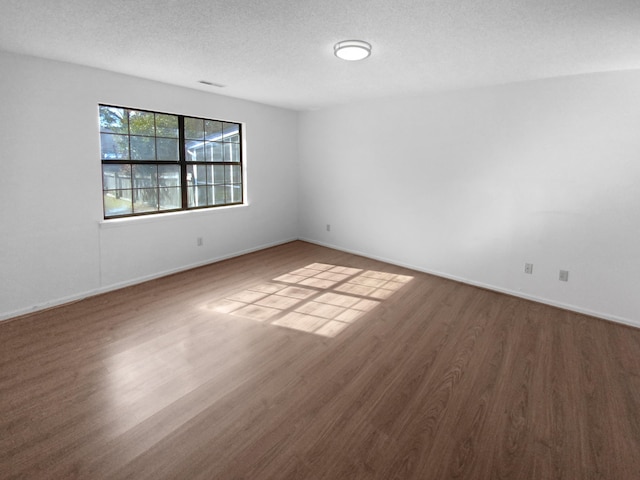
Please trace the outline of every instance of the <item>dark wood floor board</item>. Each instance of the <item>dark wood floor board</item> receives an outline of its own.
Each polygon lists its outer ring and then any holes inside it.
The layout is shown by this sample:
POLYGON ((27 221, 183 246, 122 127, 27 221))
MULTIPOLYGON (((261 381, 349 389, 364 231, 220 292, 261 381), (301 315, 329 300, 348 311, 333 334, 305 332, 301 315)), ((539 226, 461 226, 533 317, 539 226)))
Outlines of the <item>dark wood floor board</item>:
MULTIPOLYGON (((98 456, 98 464, 103 467, 101 471, 107 471, 122 462, 123 458, 131 460, 165 440, 169 434, 178 436, 181 428, 189 431, 188 436, 193 436, 192 424, 201 421, 202 413, 212 409, 212 405, 221 407, 219 418, 211 419, 222 435, 225 429, 224 422, 228 422, 233 428, 237 427, 237 422, 252 416, 247 413, 247 405, 236 402, 225 402, 226 398, 236 390, 243 388, 245 392, 239 396, 245 397, 251 394, 251 389, 245 385, 257 381, 263 382, 266 386, 282 391, 286 385, 274 386, 269 375, 269 369, 263 367, 272 361, 282 366, 282 360, 278 355, 289 341, 283 335, 280 343, 262 342, 252 344, 251 357, 235 348, 227 348, 214 354, 222 364, 215 369, 216 362, 206 362, 209 366, 209 375, 205 366, 195 378, 198 388, 192 391, 188 385, 181 385, 180 376, 168 381, 168 385, 162 385, 161 390, 154 389, 131 402, 131 395, 126 395, 127 403, 118 406, 128 414, 120 421, 125 423, 112 428, 110 435, 113 440, 108 443, 108 448, 103 448, 98 456), (120 449, 123 442, 131 446, 127 449, 120 449), (234 418, 232 408, 240 412, 234 418), (197 380, 199 374, 203 374, 201 379, 197 380)), ((88 445, 84 450, 91 451, 96 446, 88 445)), ((166 452, 161 444, 162 457, 166 457, 166 452)), ((231 340, 228 345, 234 345, 231 340)))
POLYGON ((580 437, 580 430, 585 421, 584 414, 580 409, 581 401, 583 394, 579 376, 580 367, 578 338, 575 326, 569 315, 564 314, 568 320, 566 324, 560 324, 560 333, 553 341, 553 370, 551 374, 551 379, 554 396, 552 408, 554 425, 557 429, 552 438, 555 456, 559 463, 559 469, 563 474, 562 478, 570 478, 575 472, 584 470, 580 437))
MULTIPOLYGON (((326 462, 332 455, 357 449, 368 435, 357 433, 364 430, 373 432, 378 437, 388 438, 385 434, 374 428, 369 420, 372 412, 401 385, 397 380, 401 371, 410 367, 407 363, 410 357, 407 353, 407 348, 412 349, 416 344, 407 344, 409 338, 399 338, 398 346, 388 342, 377 344, 378 349, 373 351, 369 358, 359 358, 345 359, 351 370, 330 379, 335 391, 323 401, 320 410, 305 413, 310 421, 298 443, 305 446, 299 453, 307 458, 307 462, 313 467, 326 462), (355 437, 357 445, 352 444, 355 437)), ((408 331, 408 335, 418 340, 425 332, 408 331)), ((314 378, 314 382, 325 382, 320 378, 314 378)), ((385 448, 390 448, 388 443, 385 448)))
MULTIPOLYGON (((633 429, 628 427, 635 421, 636 411, 627 409, 628 380, 623 380, 619 375, 619 363, 615 361, 615 355, 610 349, 608 325, 603 322, 588 322, 583 318, 575 322, 578 330, 580 348, 580 361, 581 409, 585 414, 582 432, 582 444, 584 461, 592 478, 609 478, 625 464, 625 458, 636 455, 638 451, 633 443, 633 429), (602 381, 608 377, 607 382, 602 381)), ((626 471, 640 477, 640 466, 626 471)), ((640 398, 640 391, 635 391, 634 395, 636 399, 640 398)))
MULTIPOLYGON (((95 398, 89 397, 88 401, 77 402, 73 409, 66 409, 63 419, 73 414, 76 421, 88 412, 98 409, 106 413, 103 418, 108 419, 115 416, 118 425, 117 431, 127 428, 127 422, 138 422, 147 415, 180 395, 188 392, 190 388, 189 384, 184 385, 182 372, 173 368, 171 372, 165 371, 163 376, 153 375, 146 371, 136 372, 140 362, 138 357, 144 358, 152 367, 158 368, 158 362, 149 361, 154 357, 137 353, 125 366, 127 375, 134 373, 133 385, 129 386, 121 381, 117 382, 120 395, 126 402, 117 402, 102 393, 95 398), (148 382, 136 385, 142 377, 152 379, 155 385, 148 382), (126 413, 127 415, 117 415, 118 411, 126 413)), ((254 360, 246 351, 238 351, 248 343, 245 337, 240 347, 228 350, 225 364, 220 366, 220 373, 229 376, 233 371, 234 366, 243 361, 254 360)), ((57 430, 57 439, 63 436, 60 425, 50 424, 59 418, 46 410, 50 408, 54 413, 59 407, 51 402, 36 401, 36 406, 44 405, 45 418, 40 425, 53 432, 57 430)), ((212 378, 212 372, 215 372, 215 362, 206 362, 206 357, 202 357, 204 364, 200 367, 194 364, 189 373, 196 383, 205 378, 212 378)), ((109 372, 104 379, 106 383, 113 383, 118 372, 109 372)), ((180 356, 169 350, 169 358, 175 364, 180 364, 180 356)), ((185 340, 177 334, 173 337, 178 346, 185 340)), ((232 335, 226 339, 228 345, 234 345, 232 335)), ((163 349, 159 348, 155 353, 156 357, 163 355, 163 349)), ((160 346, 168 347, 161 336, 160 346)), ((282 345, 273 345, 273 352, 282 345)), ((212 340, 212 346, 216 348, 216 342, 212 340)), ((208 338, 204 337, 200 341, 206 342, 208 338)), ((89 421, 97 422, 89 417, 89 421)), ((243 331, 235 332, 242 335, 243 331)), ((101 419, 97 419, 98 426, 101 419)))
MULTIPOLYGON (((563 322, 560 314, 549 307, 541 307, 537 316, 541 323, 539 327, 536 348, 536 362, 531 383, 532 399, 529 418, 530 422, 529 433, 531 437, 530 450, 533 458, 528 461, 527 468, 536 473, 539 478, 567 478, 567 471, 576 471, 577 453, 564 450, 564 440, 569 436, 565 433, 567 417, 565 411, 571 406, 568 402, 564 384, 556 381, 560 378, 565 378, 566 368, 564 362, 562 344, 570 340, 563 334, 563 322), (573 462, 574 466, 565 467, 573 462)), ((531 473, 522 473, 525 477, 531 473)))
MULTIPOLYGON (((255 443, 254 438, 269 435, 269 425, 274 423, 283 424, 287 419, 281 417, 291 408, 289 396, 283 393, 289 388, 302 393, 311 387, 300 379, 293 376, 288 383, 284 377, 267 383, 269 388, 262 388, 260 395, 252 394, 253 390, 261 385, 254 384, 234 392, 194 417, 174 432, 173 439, 159 442, 121 470, 125 477, 138 478, 157 478, 157 474, 179 477, 182 465, 167 465, 166 449, 180 452, 181 456, 191 465, 199 465, 197 471, 206 477, 210 469, 219 473, 232 464, 236 452, 245 452, 255 443), (277 389, 278 382, 283 382, 283 388, 277 389), (210 431, 215 425, 215 435, 210 431), (268 420, 263 419, 268 414, 268 420)), ((260 453, 264 454, 265 450, 272 452, 282 447, 276 437, 272 435, 271 441, 262 444, 260 453)))
POLYGON ((619 416, 619 420, 625 427, 625 438, 630 446, 640 444, 640 416, 634 414, 640 411, 640 356, 636 353, 640 347, 635 331, 629 328, 615 330, 605 337, 608 341, 607 349, 609 358, 614 362, 612 373, 620 390, 619 403, 624 406, 621 410, 623 414, 619 416))
POLYGON ((447 317, 453 319, 444 345, 436 357, 435 362, 409 397, 401 414, 388 431, 389 435, 398 440, 407 456, 397 458, 395 465, 390 465, 387 473, 389 478, 420 478, 421 463, 429 458, 433 451, 440 443, 439 432, 444 432, 443 437, 447 442, 450 437, 446 427, 455 408, 453 401, 477 343, 486 326, 487 317, 477 314, 477 309, 482 307, 483 298, 480 290, 472 290, 469 301, 463 302, 464 308, 451 311, 443 311, 447 317), (464 318, 471 322, 467 325, 464 318))
POLYGON ((345 479, 640 479, 640 330, 488 291, 303 242, 294 242, 0 323, 0 478, 67 479, 345 479), (335 302, 310 307, 303 301, 278 300, 285 312, 316 312, 315 323, 359 300, 373 307, 331 338, 218 310, 221 301, 266 285, 310 285, 313 300, 335 302), (367 296, 391 280, 383 297, 367 296), (324 281, 296 283, 311 276, 324 281))
MULTIPOLYGON (((309 406, 321 405, 325 411, 331 408, 324 408, 333 402, 337 396, 334 392, 339 392, 345 385, 349 385, 360 369, 359 365, 368 365, 371 358, 377 358, 380 342, 373 342, 365 337, 363 345, 353 344, 354 349, 359 352, 357 356, 353 356, 353 351, 338 347, 330 349, 324 357, 333 359, 328 365, 323 365, 323 368, 331 372, 331 377, 322 379, 314 378, 312 373, 307 368, 303 374, 308 381, 307 385, 313 386, 309 400, 298 401, 309 406), (320 379, 324 381, 325 388, 315 386, 320 379), (318 402, 318 399, 326 399, 318 402), (337 370, 340 367, 342 371, 337 370)), ((257 449, 264 449, 263 445, 270 442, 274 443, 274 438, 279 434, 285 437, 289 435, 287 427, 302 422, 313 422, 313 425, 323 425, 323 419, 320 412, 314 410, 307 412, 301 409, 299 417, 293 417, 289 414, 283 416, 280 423, 275 422, 277 426, 265 432, 253 442, 257 449)), ((262 466, 266 464, 266 459, 259 457, 248 446, 242 458, 236 458, 235 463, 242 465, 257 465, 262 466)), ((249 476, 255 476, 264 473, 259 471, 251 471, 249 476)), ((390 325, 387 327, 397 331, 398 327, 390 325)), ((362 322, 368 326, 367 319, 363 317, 362 322)), ((267 456, 273 456, 271 452, 267 452, 267 456)), ((304 428, 305 433, 310 429, 304 428)))
MULTIPOLYGON (((411 402, 415 402, 424 383, 437 370, 434 366, 440 359, 441 353, 452 340, 454 336, 452 325, 456 313, 444 302, 435 305, 427 318, 422 319, 421 324, 437 330, 430 335, 422 338, 426 341, 407 348, 409 367, 400 372, 399 386, 394 389, 391 395, 386 398, 371 415, 371 422, 391 436, 398 436, 397 430, 403 431, 406 425, 400 422, 411 422, 411 419, 400 419, 406 412, 411 402)), ((444 293, 447 297, 457 292, 464 296, 464 292, 458 289, 458 285, 446 284, 447 289, 444 293)))
POLYGON ((535 371, 537 367, 540 323, 537 305, 529 304, 524 306, 517 316, 520 320, 514 325, 518 329, 517 334, 508 340, 507 368, 500 382, 501 411, 496 413, 495 444, 491 467, 496 478, 519 478, 530 469, 535 450, 535 441, 532 434, 532 411, 537 399, 532 389, 535 371))
MULTIPOLYGON (((306 455, 312 465, 324 462, 334 454, 352 449, 353 431, 368 427, 371 418, 381 402, 387 402, 387 398, 396 398, 392 405, 403 404, 393 395, 405 384, 404 371, 415 371, 414 364, 422 363, 423 351, 427 350, 424 345, 437 336, 438 323, 412 318, 416 316, 416 312, 409 308, 410 313, 398 321, 398 327, 386 323, 382 326, 391 329, 397 337, 395 342, 383 341, 375 344, 376 348, 364 356, 338 359, 338 363, 344 363, 350 367, 341 374, 335 374, 332 379, 340 388, 340 392, 323 404, 323 410, 314 413, 314 422, 306 432, 300 443, 306 446, 306 455), (335 411, 342 412, 337 417, 335 411)), ((372 332, 376 332, 375 339, 384 339, 387 335, 381 332, 380 326, 371 322, 365 327, 372 332)), ((355 341, 352 345, 357 348, 365 348, 366 344, 361 347, 355 341)), ((405 298, 402 305, 407 305, 410 299, 405 298)), ((313 381, 322 381, 319 377, 313 381)), ((331 365, 330 370, 336 370, 331 365)))
POLYGON ((485 310, 478 309, 478 314, 497 320, 487 324, 487 328, 479 338, 469 363, 471 368, 466 369, 460 383, 460 393, 450 402, 448 414, 444 420, 441 430, 449 434, 437 436, 440 440, 431 450, 429 455, 421 460, 421 467, 416 477, 428 475, 430 471, 441 478, 471 478, 473 473, 482 471, 491 467, 491 444, 482 443, 495 419, 503 412, 495 412, 496 400, 500 392, 500 382, 509 372, 506 360, 510 343, 520 333, 512 321, 514 314, 515 301, 490 302, 485 310), (434 464, 438 466, 437 470, 433 471, 434 464))
MULTIPOLYGON (((295 365, 290 365, 281 358, 277 350, 263 355, 248 370, 254 372, 250 381, 245 382, 238 388, 217 402, 174 432, 175 438, 168 442, 186 445, 190 464, 211 460, 210 451, 218 451, 224 458, 224 452, 230 449, 244 450, 248 448, 247 438, 253 438, 262 434, 265 428, 262 419, 267 412, 271 423, 291 423, 291 417, 287 413, 290 403, 300 399, 292 399, 289 390, 294 390, 299 394, 316 387, 303 380, 297 373, 295 365), (212 438, 208 427, 199 431, 199 426, 216 425, 216 436, 212 438), (243 430, 243 436, 238 436, 238 429, 243 430), (236 445, 239 440, 242 445, 236 445)), ((153 472, 149 473, 146 463, 161 464, 166 446, 159 444, 144 454, 147 458, 158 457, 156 461, 149 462, 144 458, 136 460, 143 468, 134 475, 148 475, 154 479, 153 472)), ((314 340, 297 359, 297 363, 304 363, 304 355, 315 355, 314 347, 322 346, 322 341, 307 336, 305 340, 310 339, 314 340)), ((297 337, 305 336, 299 333, 292 333, 297 337)), ((309 392, 309 398, 318 397, 309 392)), ((163 466, 162 471, 168 471, 163 466)))

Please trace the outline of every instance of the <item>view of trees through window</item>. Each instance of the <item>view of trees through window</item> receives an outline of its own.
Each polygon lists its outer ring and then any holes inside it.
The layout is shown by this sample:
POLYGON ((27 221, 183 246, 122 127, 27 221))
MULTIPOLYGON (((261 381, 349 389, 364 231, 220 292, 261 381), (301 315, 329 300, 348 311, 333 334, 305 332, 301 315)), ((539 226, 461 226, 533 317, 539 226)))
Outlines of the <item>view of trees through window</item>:
POLYGON ((99 105, 101 154, 103 179, 104 218, 108 218, 156 213, 179 210, 241 204, 243 200, 242 128, 238 123, 192 117, 113 106, 99 105))

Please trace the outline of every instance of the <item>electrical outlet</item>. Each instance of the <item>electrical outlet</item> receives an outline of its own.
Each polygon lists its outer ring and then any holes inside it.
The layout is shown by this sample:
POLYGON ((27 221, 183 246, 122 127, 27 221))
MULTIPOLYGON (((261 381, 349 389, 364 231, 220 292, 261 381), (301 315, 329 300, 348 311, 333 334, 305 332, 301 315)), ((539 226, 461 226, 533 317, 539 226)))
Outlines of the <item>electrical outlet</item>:
POLYGON ((201 237, 197 237, 197 246, 203 246, 203 238, 201 237))
POLYGON ((328 224, 326 226, 326 231, 329 232, 331 231, 331 226, 332 225, 328 224))
POLYGON ((531 263, 525 263, 525 265, 524 272, 527 274, 532 274, 533 272, 533 264, 531 263))
POLYGON ((569 275, 569 271, 564 270, 560 270, 559 275, 559 280, 561 281, 568 282, 569 275))

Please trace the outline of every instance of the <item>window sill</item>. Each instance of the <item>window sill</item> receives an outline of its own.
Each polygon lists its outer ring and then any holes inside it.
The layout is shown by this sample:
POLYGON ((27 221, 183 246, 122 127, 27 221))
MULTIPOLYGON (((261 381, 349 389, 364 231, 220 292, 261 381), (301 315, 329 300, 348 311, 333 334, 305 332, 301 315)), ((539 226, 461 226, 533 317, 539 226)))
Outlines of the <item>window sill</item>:
POLYGON ((241 209, 249 207, 248 203, 243 204, 192 210, 183 210, 179 211, 138 216, 107 219, 103 219, 98 222, 101 229, 115 228, 133 225, 137 225, 149 223, 154 223, 171 220, 186 219, 190 219, 199 216, 207 216, 219 214, 237 209, 241 209))

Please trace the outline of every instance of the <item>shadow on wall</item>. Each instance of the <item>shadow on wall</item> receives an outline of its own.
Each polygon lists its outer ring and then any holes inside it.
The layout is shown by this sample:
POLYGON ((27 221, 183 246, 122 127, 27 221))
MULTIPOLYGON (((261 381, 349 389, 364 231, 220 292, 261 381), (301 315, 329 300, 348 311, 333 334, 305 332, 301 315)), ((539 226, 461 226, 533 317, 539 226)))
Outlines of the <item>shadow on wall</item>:
POLYGON ((278 326, 289 328, 326 337, 334 337, 366 313, 372 310, 412 280, 411 276, 318 263, 314 263, 307 266, 278 277, 270 281, 245 290, 208 305, 211 310, 278 326))

